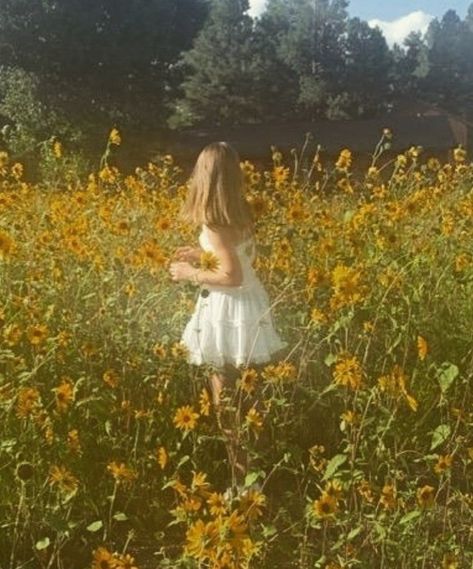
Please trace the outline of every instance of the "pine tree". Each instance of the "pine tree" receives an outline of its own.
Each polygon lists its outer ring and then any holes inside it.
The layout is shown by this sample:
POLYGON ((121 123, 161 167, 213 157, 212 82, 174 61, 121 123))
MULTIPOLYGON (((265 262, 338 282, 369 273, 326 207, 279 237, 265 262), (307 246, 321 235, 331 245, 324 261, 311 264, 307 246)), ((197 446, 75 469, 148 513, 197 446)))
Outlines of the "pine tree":
POLYGON ((448 10, 440 22, 436 19, 431 22, 426 37, 429 50, 429 60, 430 70, 422 85, 424 92, 430 93, 446 107, 458 113, 459 108, 473 104, 472 96, 473 78, 473 59, 471 55, 471 49, 473 45, 473 34, 466 21, 462 21, 454 10, 448 10))
POLYGON ((247 13, 249 6, 248 0, 212 0, 208 20, 195 41, 192 49, 184 53, 179 63, 186 77, 181 86, 183 95, 174 105, 174 113, 168 121, 170 126, 175 127, 197 124, 204 121, 208 125, 229 125, 256 121, 260 118, 258 110, 258 98, 254 88, 255 64, 253 50, 253 20, 247 13))
POLYGON ((351 115, 365 116, 375 114, 384 107, 388 96, 391 71, 393 60, 382 32, 377 28, 371 28, 367 23, 358 18, 354 18, 349 21, 346 44, 345 77, 345 90, 349 93, 351 106, 351 115))

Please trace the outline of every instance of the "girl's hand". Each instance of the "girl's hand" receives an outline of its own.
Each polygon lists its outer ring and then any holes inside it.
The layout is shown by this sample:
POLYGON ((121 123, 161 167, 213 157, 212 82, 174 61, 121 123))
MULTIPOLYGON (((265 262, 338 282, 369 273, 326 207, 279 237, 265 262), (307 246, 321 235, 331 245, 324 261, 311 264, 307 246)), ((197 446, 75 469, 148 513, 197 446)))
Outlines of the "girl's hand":
POLYGON ((178 247, 175 253, 175 257, 178 261, 193 262, 197 262, 200 260, 200 256, 202 251, 199 247, 196 248, 188 246, 178 247))
POLYGON ((170 264, 170 268, 169 271, 173 280, 175 281, 186 280, 190 280, 196 272, 196 268, 191 265, 190 263, 186 262, 175 262, 170 264))

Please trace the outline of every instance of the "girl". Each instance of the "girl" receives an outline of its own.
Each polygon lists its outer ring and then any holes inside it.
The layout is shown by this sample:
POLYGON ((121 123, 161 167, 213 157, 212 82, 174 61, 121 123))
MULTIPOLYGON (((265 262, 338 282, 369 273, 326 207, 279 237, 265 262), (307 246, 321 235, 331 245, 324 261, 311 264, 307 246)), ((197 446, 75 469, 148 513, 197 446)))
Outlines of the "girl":
MULTIPOLYGON (((220 393, 230 380, 238 376, 238 368, 270 362, 287 344, 280 339, 273 326, 268 296, 252 265, 255 257, 255 245, 251 212, 243 194, 244 178, 237 152, 226 142, 216 142, 205 147, 198 157, 191 176, 189 191, 183 212, 187 221, 202 227, 199 237, 200 247, 179 247, 176 252, 177 261, 170 264, 170 273, 174 281, 188 280, 201 287, 195 310, 182 335, 182 341, 188 351, 188 358, 191 363, 212 365, 217 371, 210 378, 211 391, 217 414, 220 419, 220 393), (203 251, 213 252, 217 262, 215 270, 205 270, 193 265, 199 261, 203 251)), ((232 460, 232 453, 229 449, 230 459, 243 477, 247 467, 232 460)))

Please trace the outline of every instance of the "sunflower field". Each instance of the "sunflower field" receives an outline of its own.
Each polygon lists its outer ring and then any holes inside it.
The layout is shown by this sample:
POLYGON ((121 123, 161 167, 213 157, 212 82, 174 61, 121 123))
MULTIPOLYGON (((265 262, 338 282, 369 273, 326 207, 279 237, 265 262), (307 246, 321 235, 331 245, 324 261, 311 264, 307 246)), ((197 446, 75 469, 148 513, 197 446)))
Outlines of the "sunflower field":
POLYGON ((353 155, 348 148, 329 166, 318 151, 304 170, 286 164, 281 152, 272 147, 273 168, 261 172, 249 161, 242 162, 248 198, 255 215, 258 252, 255 266, 270 295, 276 327, 290 347, 284 359, 256 369, 243 369, 226 403, 237 411, 239 439, 251 458, 246 492, 228 498, 229 463, 207 383, 210 369, 188 365, 179 337, 196 301, 196 286, 172 282, 167 268, 176 248, 196 241, 196 231, 177 220, 188 182, 169 154, 126 176, 109 163, 113 146, 122 142, 114 129, 99 169, 82 181, 74 171, 73 162, 57 139, 49 149, 50 180, 33 184, 24 180, 23 165, 0 152, 0 569, 301 568, 457 569, 473 567, 473 166, 460 146, 444 164, 415 147, 387 161, 377 154, 365 173, 354 173, 353 155))

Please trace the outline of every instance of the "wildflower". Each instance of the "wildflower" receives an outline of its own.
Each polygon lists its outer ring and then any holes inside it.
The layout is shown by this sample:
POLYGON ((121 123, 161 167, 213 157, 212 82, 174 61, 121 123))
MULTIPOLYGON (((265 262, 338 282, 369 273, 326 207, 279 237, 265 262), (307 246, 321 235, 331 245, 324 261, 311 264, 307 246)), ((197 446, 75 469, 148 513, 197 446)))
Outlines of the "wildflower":
POLYGON ((194 429, 196 425, 199 414, 194 411, 192 405, 186 405, 179 408, 176 412, 173 421, 175 423, 176 427, 185 431, 189 431, 194 429))
POLYGON ((12 346, 18 343, 22 336, 23 332, 18 324, 13 323, 6 326, 5 327, 2 334, 5 341, 7 345, 12 346))
POLYGON ((63 153, 62 146, 61 142, 57 140, 53 143, 53 153, 56 158, 61 158, 63 153))
POLYGON ((442 569, 459 569, 460 565, 459 566, 459 561, 455 554, 452 552, 449 552, 445 553, 442 559, 442 569))
POLYGON ((249 394, 253 392, 258 378, 258 372, 254 369, 245 369, 242 374, 241 378, 239 380, 238 384, 240 388, 249 394))
POLYGON ((31 414, 39 407, 40 403, 40 394, 37 388, 31 387, 24 387, 19 390, 17 398, 16 413, 19 418, 27 418, 31 414))
POLYGON ((64 466, 60 466, 52 465, 50 468, 49 484, 52 485, 57 484, 62 491, 66 493, 72 494, 76 492, 78 487, 79 483, 78 479, 64 466))
POLYGON ((262 377, 266 380, 272 382, 282 382, 286 381, 287 382, 292 381, 296 379, 297 371, 293 363, 283 361, 275 365, 271 364, 266 365, 262 373, 262 377))
POLYGON ((221 515, 225 515, 227 512, 227 506, 224 497, 222 493, 213 492, 207 499, 207 503, 209 507, 209 510, 212 515, 216 517, 221 515))
POLYGON ((446 454, 448 455, 441 455, 438 457, 438 461, 436 465, 434 466, 434 470, 437 474, 441 474, 443 473, 450 468, 453 460, 453 456, 450 454, 446 454))
POLYGON ((244 493, 240 499, 239 508, 244 516, 250 519, 255 519, 263 515, 262 509, 266 504, 266 496, 261 492, 255 489, 250 489, 248 492, 244 493))
POLYGON ((113 388, 117 387, 117 386, 119 382, 119 375, 117 371, 113 369, 108 369, 103 373, 102 378, 104 382, 108 385, 113 388))
POLYGON ((424 360, 426 356, 428 350, 428 346, 427 342, 422 336, 418 336, 417 339, 418 354, 420 360, 424 360))
POLYGON ((248 411, 248 412, 245 419, 246 423, 252 428, 256 431, 258 431, 262 429, 263 425, 263 420, 261 416, 257 410, 253 407, 248 411))
POLYGON ((10 235, 4 231, 0 229, 0 259, 4 260, 12 253, 14 246, 14 242, 10 235))
POLYGON ((113 554, 104 547, 98 547, 93 553, 93 558, 92 569, 115 569, 115 558, 113 554))
POLYGON ((343 170, 347 170, 351 166, 352 162, 352 154, 350 150, 348 149, 343 149, 340 154, 338 159, 336 163, 336 168, 343 170))
POLYGON ((322 457, 325 451, 325 447, 322 445, 313 445, 309 450, 309 459, 311 467, 317 472, 322 472, 325 468, 328 460, 322 457))
POLYGON ((312 506, 312 510, 315 515, 320 518, 325 518, 331 516, 336 513, 338 509, 338 505, 337 501, 335 497, 327 494, 323 492, 321 498, 313 501, 312 506))
POLYGON ((420 507, 424 508, 432 506, 434 502, 434 494, 435 490, 432 486, 428 485, 424 485, 423 487, 417 489, 416 495, 418 503, 419 503, 420 507))
POLYGON ((357 424, 358 423, 360 419, 359 414, 351 410, 347 410, 347 411, 341 414, 340 417, 344 423, 351 425, 357 424))
POLYGON ((132 469, 128 467, 123 463, 117 463, 116 461, 112 461, 107 465, 107 469, 111 474, 117 483, 123 483, 127 484, 131 482, 137 478, 137 473, 132 469))
POLYGON ((363 379, 363 372, 361 365, 356 356, 343 355, 345 356, 340 357, 333 374, 334 382, 339 385, 343 385, 355 390, 361 387, 363 379))
POLYGON ((135 559, 129 554, 115 554, 115 562, 114 569, 138 569, 135 563, 135 559))
POLYGON ((121 137, 119 132, 118 129, 114 128, 110 131, 109 138, 109 143, 117 146, 121 144, 121 137))
POLYGON ((160 446, 158 449, 157 454, 157 460, 162 470, 163 470, 168 462, 168 455, 166 450, 164 446, 160 446))
POLYGON ((316 324, 323 324, 328 322, 328 318, 319 308, 315 307, 314 307, 311 312, 311 321, 316 324))
POLYGON ((330 300, 331 309, 339 308, 346 305, 350 305, 361 301, 364 297, 365 289, 361 284, 361 274, 357 269, 340 264, 339 264, 332 270, 331 277, 333 290, 333 294, 330 300))
POLYGON ((11 168, 11 173, 13 177, 17 180, 20 180, 23 174, 23 165, 20 163, 15 163, 11 168))
POLYGON ((209 482, 206 481, 207 474, 202 472, 197 472, 193 471, 193 478, 191 484, 191 489, 194 491, 200 491, 207 495, 207 490, 209 486, 209 482))
POLYGON ((52 389, 56 395, 56 404, 58 411, 62 412, 66 411, 70 403, 73 399, 74 395, 74 387, 71 381, 66 377, 64 377, 61 383, 58 387, 52 389))
POLYGON ((453 153, 455 162, 460 163, 461 163, 465 162, 466 158, 466 150, 460 146, 454 149, 453 153))
POLYGON ((166 356, 166 350, 165 346, 161 343, 156 343, 152 349, 154 355, 163 360, 166 356))
POLYGON ((391 509, 395 507, 396 503, 395 496, 396 498, 396 490, 392 484, 385 484, 382 489, 380 498, 379 503, 386 509, 391 509))
POLYGON ((461 253, 455 257, 455 267, 454 269, 457 273, 462 271, 471 264, 471 258, 469 254, 465 253, 461 253))
POLYGON ((205 416, 209 416, 210 412, 210 400, 209 393, 205 387, 201 389, 200 396, 199 395, 200 414, 205 416))
POLYGON ((363 480, 358 483, 358 484, 356 488, 359 494, 369 503, 373 503, 374 499, 374 495, 372 489, 371 483, 367 480, 363 480))
POLYGON ((79 437, 79 433, 77 429, 71 429, 68 433, 67 438, 67 442, 70 449, 75 452, 79 452, 81 451, 81 447, 79 437))
POLYGON ((185 512, 196 512, 201 508, 202 504, 202 500, 200 497, 196 496, 186 496, 181 505, 181 506, 185 512))
POLYGON ((187 353, 187 348, 184 344, 180 342, 175 342, 177 343, 174 343, 171 349, 172 356, 177 359, 182 359, 186 357, 187 353))
POLYGON ((199 519, 189 527, 186 533, 186 543, 184 549, 186 554, 197 559, 202 561, 210 558, 219 542, 219 531, 215 522, 213 521, 205 523, 203 520, 199 519))
POLYGON ((107 165, 100 170, 99 175, 100 180, 101 180, 106 183, 112 183, 117 181, 117 169, 113 167, 110 167, 107 165))
POLYGON ((169 230, 172 226, 172 222, 171 221, 168 217, 163 217, 165 218, 159 218, 155 223, 155 227, 160 231, 165 231, 169 230))
POLYGON ((386 138, 391 139, 393 135, 391 129, 387 128, 384 128, 383 130, 383 134, 386 138))
POLYGON ((27 328, 27 335, 29 340, 32 345, 39 345, 44 341, 48 334, 48 329, 47 325, 43 324, 44 325, 32 325, 27 328))
POLYGON ((204 270, 215 271, 220 266, 220 261, 216 255, 211 251, 203 251, 200 256, 200 267, 204 270))
POLYGON ((332 496, 337 500, 341 499, 342 495, 342 484, 337 480, 332 480, 327 482, 324 492, 328 495, 332 496))

